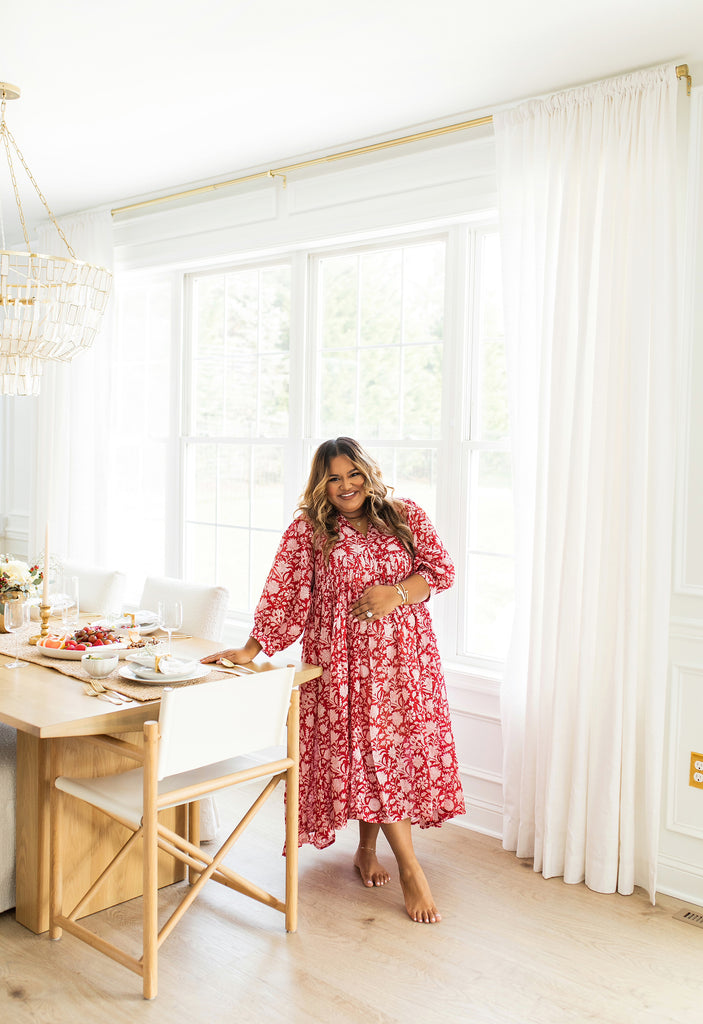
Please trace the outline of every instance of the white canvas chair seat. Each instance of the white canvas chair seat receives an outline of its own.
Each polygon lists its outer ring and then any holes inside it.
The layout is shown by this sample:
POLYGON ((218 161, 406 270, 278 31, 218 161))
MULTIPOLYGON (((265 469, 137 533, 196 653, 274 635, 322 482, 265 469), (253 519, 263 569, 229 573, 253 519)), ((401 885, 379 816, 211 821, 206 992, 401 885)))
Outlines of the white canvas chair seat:
MULTIPOLYGON (((144 801, 144 769, 138 768, 117 775, 87 779, 60 777, 56 778, 56 785, 60 790, 85 802, 124 822, 136 830, 142 824, 144 801)), ((181 805, 183 801, 178 795, 182 789, 218 780, 217 788, 221 789, 233 784, 232 777, 251 768, 251 761, 247 758, 233 758, 158 781, 159 810, 181 805)))
POLYGON ((102 744, 141 763, 139 768, 98 778, 55 777, 51 809, 51 891, 50 938, 58 939, 64 929, 143 977, 143 997, 152 999, 157 993, 158 949, 208 880, 216 881, 284 913, 286 931, 295 931, 297 924, 298 789, 298 690, 293 688, 294 669, 290 667, 193 686, 167 689, 162 697, 159 722, 144 723, 144 749, 110 736, 85 738, 87 742, 102 744), (72 910, 64 912, 62 891, 63 865, 61 810, 66 797, 86 802, 132 830, 127 842, 72 910), (144 907, 143 950, 140 958, 98 936, 77 920, 88 902, 139 837, 142 841, 144 907), (224 858, 282 779, 286 781, 286 838, 285 899, 280 899, 224 865, 224 858), (194 802, 206 794, 257 778, 266 784, 213 857, 160 823, 157 816, 162 809, 194 802), (159 932, 157 851, 162 850, 190 867, 192 883, 180 904, 159 932), (276 757, 261 764, 251 755, 272 749, 276 757))

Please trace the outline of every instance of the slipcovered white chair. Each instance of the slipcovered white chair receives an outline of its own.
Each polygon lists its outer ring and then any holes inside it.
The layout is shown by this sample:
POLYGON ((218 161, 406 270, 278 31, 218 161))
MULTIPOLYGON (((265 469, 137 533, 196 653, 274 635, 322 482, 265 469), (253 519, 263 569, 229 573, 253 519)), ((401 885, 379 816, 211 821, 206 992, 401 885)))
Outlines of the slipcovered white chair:
POLYGON ((0 723, 0 913, 15 906, 15 829, 16 807, 16 730, 10 726, 0 723))
POLYGON ((105 614, 110 611, 121 612, 127 575, 119 571, 90 566, 68 560, 63 563, 62 570, 64 575, 77 577, 79 581, 79 604, 81 612, 105 614))
POLYGON ((148 577, 145 581, 140 604, 140 608, 156 612, 160 600, 179 600, 183 607, 183 630, 195 636, 215 641, 221 640, 223 632, 229 597, 228 589, 217 586, 209 586, 190 583, 178 579, 165 577, 148 577))
MULTIPOLYGON (((144 766, 120 774, 89 778, 56 777, 51 800, 51 883, 50 938, 59 939, 64 929, 142 977, 144 999, 157 995, 158 949, 210 878, 284 913, 286 931, 297 930, 298 798, 299 770, 299 696, 294 684, 293 666, 199 685, 166 689, 161 701, 159 722, 144 723, 144 748, 107 736, 86 739, 123 753, 144 766), (65 913, 62 903, 63 864, 61 810, 66 798, 84 801, 127 827, 132 835, 74 909, 65 913), (136 845, 143 857, 143 951, 139 958, 103 938, 77 921, 83 903, 120 864, 124 853, 140 836, 142 841, 136 845), (222 861, 280 781, 286 779, 286 846, 285 897, 283 901, 225 866, 222 861), (213 858, 160 823, 157 816, 160 809, 182 805, 214 791, 255 779, 269 780, 213 858), (160 850, 194 868, 197 881, 188 888, 182 902, 159 930, 157 857, 160 850), (250 755, 276 747, 276 759, 257 765, 250 755), (286 743, 285 752, 280 756, 280 743, 286 743)), ((59 762, 52 755, 52 777, 59 762)))
MULTIPOLYGON (((156 612, 160 600, 179 600, 183 608, 182 630, 191 635, 218 642, 222 638, 229 597, 227 588, 189 583, 179 579, 166 577, 146 577, 139 608, 156 612)), ((200 807, 200 835, 203 842, 210 842, 216 839, 220 826, 220 819, 217 804, 213 797, 202 801, 200 807)))

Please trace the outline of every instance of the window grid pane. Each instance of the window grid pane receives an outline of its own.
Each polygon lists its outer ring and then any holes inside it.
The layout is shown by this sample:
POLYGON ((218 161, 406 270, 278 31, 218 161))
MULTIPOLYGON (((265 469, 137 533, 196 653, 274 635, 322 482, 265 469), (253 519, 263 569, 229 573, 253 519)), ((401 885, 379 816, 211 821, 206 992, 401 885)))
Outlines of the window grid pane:
POLYGON ((476 241, 477 302, 474 317, 474 348, 469 365, 473 374, 466 385, 472 396, 470 414, 465 421, 470 425, 464 448, 465 477, 468 483, 468 511, 465 541, 464 583, 461 587, 462 603, 460 652, 464 657, 503 661, 507 653, 513 606, 513 505, 505 356, 502 317, 500 251, 497 231, 477 235, 476 241))
POLYGON ((215 274, 192 274, 190 280, 192 302, 190 366, 186 368, 186 379, 191 380, 189 421, 195 434, 184 438, 185 519, 184 523, 185 567, 188 579, 220 582, 230 590, 230 611, 249 616, 255 599, 264 582, 257 551, 274 549, 284 525, 284 441, 289 434, 291 266, 287 263, 231 269, 215 274))
POLYGON ((446 243, 442 240, 319 257, 319 311, 317 346, 320 401, 317 405, 317 433, 324 437, 345 434, 379 440, 409 438, 438 439, 441 434, 442 367, 444 328, 446 243))

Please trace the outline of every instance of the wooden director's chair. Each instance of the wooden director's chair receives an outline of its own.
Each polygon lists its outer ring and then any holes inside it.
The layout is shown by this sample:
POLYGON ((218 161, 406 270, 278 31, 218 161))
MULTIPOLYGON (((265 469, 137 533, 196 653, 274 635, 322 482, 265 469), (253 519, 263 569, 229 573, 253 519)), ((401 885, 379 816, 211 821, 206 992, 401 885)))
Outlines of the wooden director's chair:
POLYGON ((144 748, 107 736, 85 738, 139 762, 143 767, 98 778, 56 777, 51 800, 51 891, 50 938, 59 939, 63 929, 142 976, 144 999, 157 996, 158 950, 208 880, 216 881, 284 913, 286 931, 297 930, 299 735, 299 692, 293 687, 294 669, 290 667, 164 691, 158 721, 144 722, 144 748), (64 913, 62 890, 63 870, 61 808, 66 795, 95 806, 133 833, 70 913, 64 913), (143 955, 138 958, 99 936, 77 920, 88 900, 141 837, 143 862, 143 955), (284 902, 226 867, 222 861, 281 780, 286 779, 286 879, 284 902), (190 803, 223 788, 258 778, 269 780, 214 857, 158 822, 157 813, 163 809, 190 803), (193 883, 177 908, 159 931, 157 861, 159 849, 188 865, 193 883), (281 744, 285 737, 287 755, 263 764, 254 763, 250 755, 281 744))

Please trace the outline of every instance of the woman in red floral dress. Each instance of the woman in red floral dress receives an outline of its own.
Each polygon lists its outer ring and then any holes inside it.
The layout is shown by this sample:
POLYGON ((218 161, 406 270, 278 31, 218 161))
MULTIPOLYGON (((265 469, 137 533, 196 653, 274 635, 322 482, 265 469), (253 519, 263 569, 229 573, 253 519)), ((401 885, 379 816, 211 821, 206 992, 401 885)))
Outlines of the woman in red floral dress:
POLYGON ((298 516, 285 532, 256 611, 252 633, 244 648, 219 652, 203 660, 214 661, 223 656, 244 665, 263 650, 269 657, 303 637, 303 660, 322 667, 322 676, 301 689, 301 759, 300 840, 322 848, 334 843, 335 831, 352 819, 359 820, 359 844, 354 860, 365 886, 382 885, 391 879, 376 857, 376 839, 381 829, 396 857, 408 915, 415 921, 433 923, 441 919, 412 846, 411 825, 434 826, 465 811, 440 659, 427 605, 428 596, 452 586, 455 568, 427 516, 414 502, 391 499, 375 463, 354 440, 344 437, 323 443, 316 452, 298 516))

